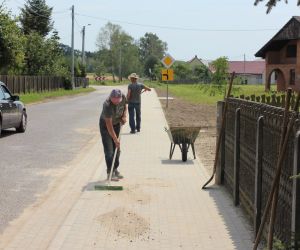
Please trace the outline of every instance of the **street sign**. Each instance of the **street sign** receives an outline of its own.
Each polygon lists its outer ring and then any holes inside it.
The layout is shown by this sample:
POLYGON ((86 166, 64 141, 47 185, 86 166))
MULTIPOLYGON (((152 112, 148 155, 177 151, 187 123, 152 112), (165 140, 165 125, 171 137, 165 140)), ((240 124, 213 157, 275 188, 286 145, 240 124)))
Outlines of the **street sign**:
POLYGON ((173 81, 174 79, 174 74, 173 69, 162 69, 162 81, 173 81))
POLYGON ((175 60, 171 55, 167 54, 165 56, 161 61, 166 68, 170 68, 175 61, 175 60))

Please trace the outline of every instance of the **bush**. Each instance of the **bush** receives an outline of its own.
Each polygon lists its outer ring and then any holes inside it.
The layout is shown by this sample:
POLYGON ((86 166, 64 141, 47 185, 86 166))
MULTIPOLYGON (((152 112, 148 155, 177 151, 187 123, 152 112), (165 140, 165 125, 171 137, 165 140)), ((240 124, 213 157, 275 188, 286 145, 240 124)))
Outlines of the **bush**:
POLYGON ((64 80, 64 89, 69 90, 73 89, 72 88, 72 85, 70 77, 65 77, 64 80))

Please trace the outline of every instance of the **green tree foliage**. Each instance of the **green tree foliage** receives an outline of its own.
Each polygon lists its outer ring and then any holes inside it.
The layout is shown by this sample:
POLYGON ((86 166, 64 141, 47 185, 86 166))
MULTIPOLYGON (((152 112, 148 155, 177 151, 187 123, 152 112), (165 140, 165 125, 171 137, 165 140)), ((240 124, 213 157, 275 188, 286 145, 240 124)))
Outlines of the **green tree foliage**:
POLYGON ((97 40, 98 52, 98 60, 101 65, 97 66, 98 69, 102 69, 103 65, 106 69, 106 72, 113 74, 113 79, 117 74, 121 78, 127 75, 132 71, 139 72, 140 63, 139 60, 138 47, 134 44, 134 39, 122 30, 121 26, 113 24, 109 22, 100 30, 97 40))
MULTIPOLYGON (((269 13, 270 12, 272 8, 276 6, 277 2, 281 1, 279 0, 267 0, 266 7, 267 5, 267 13, 269 13)), ((257 5, 260 2, 266 1, 264 0, 255 0, 255 3, 253 4, 257 5)), ((299 6, 300 4, 300 0, 297 0, 297 6, 299 6)), ((286 3, 288 3, 288 0, 285 0, 286 3)))
POLYGON ((59 43, 59 38, 56 32, 49 38, 45 39, 36 32, 32 32, 26 36, 26 41, 25 45, 26 53, 25 61, 26 65, 24 73, 30 75, 67 75, 68 73, 66 64, 67 64, 62 55, 62 51, 60 50, 59 43))
POLYGON ((25 4, 24 8, 21 8, 20 20, 21 24, 24 34, 28 35, 32 32, 33 32, 37 33, 43 37, 47 36, 52 29, 53 27, 53 23, 51 20, 52 8, 48 7, 48 6, 45 1, 46 0, 27 0, 25 4))
POLYGON ((214 68, 215 72, 213 75, 213 80, 215 84, 219 84, 219 85, 227 83, 226 82, 229 67, 228 60, 226 57, 220 57, 212 62, 212 67, 214 68))
POLYGON ((190 80, 192 76, 192 70, 189 66, 188 64, 181 62, 177 63, 175 63, 173 67, 175 76, 176 81, 177 80, 190 80))
POLYGON ((159 39, 159 38, 156 34, 150 33, 146 33, 139 41, 140 52, 140 56, 142 61, 144 65, 144 72, 147 76, 151 76, 149 70, 150 68, 152 73, 153 72, 156 64, 162 59, 164 55, 167 50, 167 43, 159 39))
POLYGON ((0 74, 10 74, 17 73, 21 72, 23 66, 24 54, 23 41, 24 43, 24 37, 22 33, 16 23, 12 18, 8 12, 2 7, 0 7, 0 74))
POLYGON ((211 81, 212 76, 210 70, 204 65, 198 65, 194 67, 193 71, 193 75, 198 82, 202 82, 206 83, 211 81))

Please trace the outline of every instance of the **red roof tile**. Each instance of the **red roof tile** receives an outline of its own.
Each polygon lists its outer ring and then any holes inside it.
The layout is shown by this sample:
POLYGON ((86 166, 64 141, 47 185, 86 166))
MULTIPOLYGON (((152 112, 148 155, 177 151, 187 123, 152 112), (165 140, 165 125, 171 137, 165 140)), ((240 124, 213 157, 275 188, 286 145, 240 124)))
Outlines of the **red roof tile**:
POLYGON ((265 70, 265 61, 229 61, 229 71, 231 74, 234 70, 236 74, 263 74, 263 73, 265 70), (245 71, 244 69, 245 67, 245 71))

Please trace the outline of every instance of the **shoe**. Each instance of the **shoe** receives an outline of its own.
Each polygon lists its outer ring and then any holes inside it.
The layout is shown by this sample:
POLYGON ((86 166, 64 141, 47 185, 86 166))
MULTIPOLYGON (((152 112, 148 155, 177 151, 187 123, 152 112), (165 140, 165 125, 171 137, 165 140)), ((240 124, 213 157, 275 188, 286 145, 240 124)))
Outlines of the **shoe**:
POLYGON ((135 134, 135 131, 130 131, 131 134, 135 134))
POLYGON ((125 176, 121 175, 119 171, 115 170, 113 175, 117 178, 119 179, 123 179, 124 177, 125 176))
MULTIPOLYGON (((111 181, 117 181, 120 179, 114 175, 114 173, 112 173, 111 181)), ((109 180, 109 175, 110 175, 108 172, 107 176, 107 180, 109 180)))
POLYGON ((137 129, 137 132, 140 132, 140 129, 137 129))

